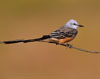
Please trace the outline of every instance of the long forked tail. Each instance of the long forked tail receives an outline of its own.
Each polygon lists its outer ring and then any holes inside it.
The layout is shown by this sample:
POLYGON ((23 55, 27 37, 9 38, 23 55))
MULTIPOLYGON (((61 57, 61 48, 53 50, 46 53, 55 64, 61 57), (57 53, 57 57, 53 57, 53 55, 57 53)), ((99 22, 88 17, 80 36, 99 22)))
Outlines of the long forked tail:
POLYGON ((6 41, 0 42, 0 44, 8 44, 21 43, 21 42, 26 43, 31 42, 40 41, 50 38, 50 36, 48 35, 44 35, 43 37, 34 39, 22 40, 18 40, 6 41))

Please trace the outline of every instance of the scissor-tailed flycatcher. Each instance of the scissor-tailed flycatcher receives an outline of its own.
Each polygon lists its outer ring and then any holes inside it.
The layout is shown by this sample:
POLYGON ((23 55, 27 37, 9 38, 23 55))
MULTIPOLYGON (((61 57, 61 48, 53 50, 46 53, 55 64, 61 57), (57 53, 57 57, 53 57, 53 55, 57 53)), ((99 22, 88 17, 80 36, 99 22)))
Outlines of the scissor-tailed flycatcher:
POLYGON ((77 29, 79 27, 83 27, 83 25, 77 24, 79 23, 75 20, 72 19, 70 20, 62 27, 53 32, 48 35, 44 35, 40 38, 25 40, 18 40, 10 41, 6 41, 0 42, 2 45, 2 43, 7 44, 20 43, 21 42, 25 43, 39 41, 48 40, 50 42, 63 43, 67 43, 75 38, 78 32, 77 29))

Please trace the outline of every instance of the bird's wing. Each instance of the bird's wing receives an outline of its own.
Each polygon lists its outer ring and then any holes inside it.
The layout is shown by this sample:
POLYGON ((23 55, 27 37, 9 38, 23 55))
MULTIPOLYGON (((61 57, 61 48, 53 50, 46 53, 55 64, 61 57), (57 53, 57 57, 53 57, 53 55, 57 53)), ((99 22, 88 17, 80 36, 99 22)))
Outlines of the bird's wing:
POLYGON ((75 29, 68 28, 66 29, 59 29, 55 31, 50 34, 51 38, 63 39, 68 37, 69 38, 77 35, 78 31, 75 29))

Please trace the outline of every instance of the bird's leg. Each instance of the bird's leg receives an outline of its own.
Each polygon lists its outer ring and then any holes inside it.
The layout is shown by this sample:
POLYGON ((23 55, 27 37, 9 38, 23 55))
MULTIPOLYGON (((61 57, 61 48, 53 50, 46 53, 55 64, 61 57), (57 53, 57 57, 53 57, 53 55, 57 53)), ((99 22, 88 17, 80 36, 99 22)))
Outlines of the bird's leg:
POLYGON ((59 45, 59 43, 57 42, 54 44, 59 45))
POLYGON ((67 43, 66 42, 66 46, 70 48, 72 48, 72 45, 67 43))

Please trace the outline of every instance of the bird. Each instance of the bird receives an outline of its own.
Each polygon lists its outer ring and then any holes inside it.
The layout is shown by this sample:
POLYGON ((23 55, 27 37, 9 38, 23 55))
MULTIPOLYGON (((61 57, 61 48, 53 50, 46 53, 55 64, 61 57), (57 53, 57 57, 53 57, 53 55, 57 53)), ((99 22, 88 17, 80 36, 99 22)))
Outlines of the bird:
POLYGON ((76 20, 72 19, 71 18, 68 22, 58 29, 54 31, 47 35, 43 35, 42 37, 33 39, 22 40, 18 40, 4 41, 0 42, 0 44, 12 44, 24 42, 23 43, 35 42, 47 40, 49 42, 54 42, 60 44, 65 44, 66 42, 66 44, 74 39, 78 33, 78 32, 77 28, 80 27, 85 27, 83 25, 79 24, 76 20))

